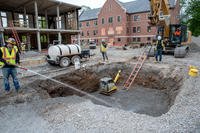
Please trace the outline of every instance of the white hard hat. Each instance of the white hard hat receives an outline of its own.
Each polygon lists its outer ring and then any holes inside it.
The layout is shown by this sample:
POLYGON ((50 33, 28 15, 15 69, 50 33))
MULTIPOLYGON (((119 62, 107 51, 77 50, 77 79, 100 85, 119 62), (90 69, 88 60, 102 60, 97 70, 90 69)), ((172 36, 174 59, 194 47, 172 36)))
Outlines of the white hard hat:
POLYGON ((8 38, 8 40, 6 42, 11 44, 14 45, 16 44, 16 42, 14 38, 8 38))
POLYGON ((102 39, 102 42, 105 42, 105 39, 102 39))
POLYGON ((161 36, 158 36, 157 39, 160 40, 162 39, 161 36))

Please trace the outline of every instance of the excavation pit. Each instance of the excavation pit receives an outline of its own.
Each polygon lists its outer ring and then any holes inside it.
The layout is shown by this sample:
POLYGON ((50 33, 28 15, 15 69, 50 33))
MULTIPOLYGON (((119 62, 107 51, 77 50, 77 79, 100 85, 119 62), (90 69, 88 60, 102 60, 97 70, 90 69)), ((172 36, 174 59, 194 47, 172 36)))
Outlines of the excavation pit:
MULTIPOLYGON (((88 68, 84 70, 79 70, 64 74, 55 77, 53 78, 63 83, 68 84, 74 87, 90 94, 96 97, 104 100, 115 108, 119 108, 124 110, 131 111, 141 114, 146 114, 152 116, 159 116, 167 112, 173 104, 182 82, 183 77, 181 69, 177 67, 167 65, 157 64, 145 64, 141 70, 134 83, 129 90, 124 90, 123 85, 125 81, 128 77, 134 65, 135 64, 119 63, 113 63, 106 65, 96 65, 88 68), (119 80, 117 83, 118 90, 110 96, 106 96, 99 93, 99 82, 101 78, 106 77, 110 77, 114 78, 118 71, 118 70, 122 70, 122 72, 119 80)), ((74 95, 76 95, 87 98, 84 94, 73 90, 61 84, 56 83, 50 80, 38 80, 30 84, 38 91, 47 95, 52 98, 59 97, 64 97, 74 95)), ((91 99, 95 104, 102 104, 95 100, 91 99)))

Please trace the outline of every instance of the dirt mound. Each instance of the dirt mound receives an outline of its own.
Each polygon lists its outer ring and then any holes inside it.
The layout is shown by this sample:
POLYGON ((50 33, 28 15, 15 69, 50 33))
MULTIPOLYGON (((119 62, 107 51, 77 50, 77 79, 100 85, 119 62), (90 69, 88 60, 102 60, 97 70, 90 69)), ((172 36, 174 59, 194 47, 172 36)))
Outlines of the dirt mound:
POLYGON ((193 52, 199 52, 200 50, 200 44, 192 43, 190 45, 190 50, 193 52))
MULTIPOLYGON (((97 91, 99 88, 99 79, 96 74, 93 73, 88 71, 76 71, 68 74, 62 75, 61 75, 57 77, 53 78, 63 83, 65 83, 77 88, 83 91, 90 93, 97 91)), ((47 81, 38 81, 40 82, 39 85, 40 88, 47 91, 50 95, 52 97, 57 97, 61 96, 63 97, 71 95, 77 95, 81 96, 83 95, 69 88, 64 86, 61 84, 55 83, 50 80, 45 80, 47 81)))

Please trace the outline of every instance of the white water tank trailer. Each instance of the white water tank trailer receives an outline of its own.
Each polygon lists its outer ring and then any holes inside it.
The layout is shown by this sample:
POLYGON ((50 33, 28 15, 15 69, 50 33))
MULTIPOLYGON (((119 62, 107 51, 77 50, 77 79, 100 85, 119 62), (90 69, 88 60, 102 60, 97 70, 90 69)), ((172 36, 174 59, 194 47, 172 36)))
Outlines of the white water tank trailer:
POLYGON ((70 63, 75 64, 75 62, 80 62, 80 61, 82 57, 82 51, 80 46, 76 44, 70 44, 66 45, 62 44, 59 44, 55 45, 51 45, 48 49, 47 62, 50 64, 56 64, 61 66, 62 67, 66 67, 70 65, 70 63))

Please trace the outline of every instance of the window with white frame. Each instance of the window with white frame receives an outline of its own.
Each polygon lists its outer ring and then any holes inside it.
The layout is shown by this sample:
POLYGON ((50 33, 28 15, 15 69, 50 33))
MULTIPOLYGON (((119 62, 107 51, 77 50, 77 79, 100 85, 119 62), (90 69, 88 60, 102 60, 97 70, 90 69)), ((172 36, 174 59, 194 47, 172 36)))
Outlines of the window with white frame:
POLYGON ((134 15, 133 17, 134 21, 140 21, 140 16, 138 15, 134 15))
POLYGON ((97 26, 98 24, 96 19, 94 22, 94 26, 97 26))
POLYGON ((133 27, 133 33, 136 33, 136 27, 133 27))
POLYGON ((113 17, 109 17, 108 21, 109 23, 113 23, 113 17))
POLYGON ((104 18, 102 18, 102 24, 106 23, 105 22, 104 18))
POLYGON ((137 31, 138 33, 141 32, 141 27, 137 27, 137 31))
POLYGON ((1 17, 2 27, 7 27, 8 25, 7 15, 6 12, 1 12, 1 17))
POLYGON ((86 26, 89 27, 90 26, 90 22, 88 22, 90 21, 86 22, 86 26))
POLYGON ((121 16, 117 16, 117 22, 121 22, 121 16))
POLYGON ((151 26, 147 26, 147 32, 151 32, 151 26))
POLYGON ((28 15, 24 16, 23 14, 20 14, 18 15, 19 19, 19 26, 22 27, 29 27, 29 19, 28 15), (24 17, 25 17, 25 18, 24 19, 24 17))

